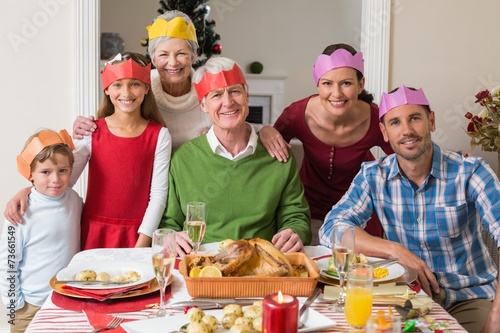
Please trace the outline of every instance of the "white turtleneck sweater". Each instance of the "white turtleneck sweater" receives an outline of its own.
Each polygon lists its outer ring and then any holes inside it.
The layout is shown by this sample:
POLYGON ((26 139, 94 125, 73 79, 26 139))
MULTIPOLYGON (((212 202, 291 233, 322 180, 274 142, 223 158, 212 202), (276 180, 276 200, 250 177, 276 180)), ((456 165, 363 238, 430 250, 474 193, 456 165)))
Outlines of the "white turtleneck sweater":
POLYGON ((75 191, 69 188, 59 197, 48 197, 31 188, 23 224, 14 226, 6 220, 3 227, 3 231, 0 243, 0 287, 2 299, 5 305, 13 304, 15 310, 21 309, 27 301, 30 305, 41 306, 52 290, 49 284, 50 279, 60 270, 66 267, 72 258, 80 249, 80 219, 83 205, 83 201, 75 191))
MULTIPOLYGON (((163 89, 157 69, 151 71, 152 90, 157 102, 158 107, 163 118, 170 133, 172 141, 172 149, 178 148, 181 144, 198 136, 205 130, 206 131, 212 126, 208 113, 203 112, 200 106, 194 86, 193 84, 190 92, 182 96, 176 97, 167 94, 163 89)), ((192 69, 191 78, 195 72, 192 69)))

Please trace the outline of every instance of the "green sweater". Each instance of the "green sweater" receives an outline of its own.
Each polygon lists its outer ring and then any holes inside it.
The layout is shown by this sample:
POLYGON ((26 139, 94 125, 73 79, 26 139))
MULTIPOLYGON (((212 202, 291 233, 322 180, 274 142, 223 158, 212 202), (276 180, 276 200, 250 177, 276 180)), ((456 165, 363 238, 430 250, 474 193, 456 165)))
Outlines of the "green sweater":
POLYGON ((309 208, 304 196, 303 186, 299 178, 298 169, 294 158, 290 158, 285 164, 271 158, 259 139, 255 153, 237 161, 231 161, 212 152, 205 134, 182 145, 172 156, 169 175, 169 190, 167 206, 160 224, 160 228, 169 228, 178 231, 184 230, 186 203, 192 201, 206 202, 206 230, 203 243, 217 242, 226 239, 238 239, 258 237, 271 241, 272 237, 282 229, 290 228, 299 235, 304 245, 308 245, 311 240, 311 234, 309 208))

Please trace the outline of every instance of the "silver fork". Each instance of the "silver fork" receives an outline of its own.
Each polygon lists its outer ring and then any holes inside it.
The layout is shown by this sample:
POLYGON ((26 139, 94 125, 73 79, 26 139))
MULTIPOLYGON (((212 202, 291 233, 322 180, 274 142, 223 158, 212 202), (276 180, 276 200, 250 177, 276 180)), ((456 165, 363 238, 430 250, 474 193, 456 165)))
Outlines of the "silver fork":
POLYGON ((123 319, 122 317, 114 317, 107 325, 106 327, 99 328, 95 329, 89 333, 97 333, 106 330, 114 329, 116 328, 122 323, 123 319))

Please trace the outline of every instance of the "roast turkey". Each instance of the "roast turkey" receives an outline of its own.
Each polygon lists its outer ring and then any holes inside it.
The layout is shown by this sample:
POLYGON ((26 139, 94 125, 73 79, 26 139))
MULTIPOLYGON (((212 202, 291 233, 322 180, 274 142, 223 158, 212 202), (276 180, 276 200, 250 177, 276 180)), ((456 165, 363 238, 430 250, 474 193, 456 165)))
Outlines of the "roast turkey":
POLYGON ((294 270, 288 258, 269 241, 259 238, 245 239, 235 241, 230 243, 215 256, 201 256, 196 258, 190 262, 189 268, 197 267, 201 268, 208 265, 213 265, 220 269, 223 276, 247 276, 264 277, 293 276, 294 270))

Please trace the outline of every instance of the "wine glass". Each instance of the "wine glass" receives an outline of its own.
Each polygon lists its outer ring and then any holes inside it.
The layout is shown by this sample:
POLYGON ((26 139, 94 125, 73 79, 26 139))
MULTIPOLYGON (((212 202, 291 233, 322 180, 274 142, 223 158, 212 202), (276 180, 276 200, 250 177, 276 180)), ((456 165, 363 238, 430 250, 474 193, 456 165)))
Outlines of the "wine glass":
POLYGON ((344 312, 345 302, 345 275, 354 257, 354 251, 355 231, 354 227, 348 227, 344 225, 338 225, 333 227, 332 236, 332 241, 331 245, 333 257, 333 262, 338 273, 341 290, 339 297, 336 302, 332 307, 331 310, 337 312, 344 312))
POLYGON ((193 248, 192 253, 196 254, 198 252, 200 244, 204 236, 206 225, 206 204, 202 202, 187 202, 186 219, 186 226, 189 238, 192 244, 193 248))
POLYGON ((176 248, 175 231, 170 229, 158 229, 154 231, 152 241, 152 261, 154 270, 160 289, 160 302, 159 309, 154 313, 149 316, 154 317, 162 317, 167 315, 165 308, 165 292, 166 284, 170 276, 175 263, 176 253, 176 248))

